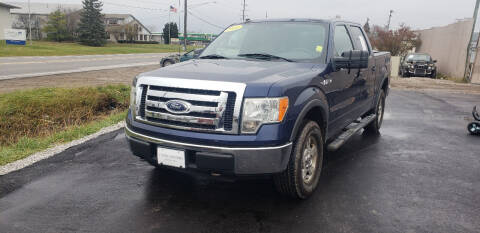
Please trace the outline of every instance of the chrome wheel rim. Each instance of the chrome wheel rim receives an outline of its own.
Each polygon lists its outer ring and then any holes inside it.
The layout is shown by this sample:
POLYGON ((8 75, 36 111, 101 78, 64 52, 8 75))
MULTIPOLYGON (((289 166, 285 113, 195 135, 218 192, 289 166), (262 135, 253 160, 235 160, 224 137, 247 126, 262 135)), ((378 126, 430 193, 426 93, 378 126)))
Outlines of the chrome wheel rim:
POLYGON ((378 117, 377 115, 378 126, 382 126, 381 125, 383 121, 384 109, 383 105, 384 107, 384 101, 382 100, 381 99, 377 110, 377 113, 378 117))
POLYGON ((318 150, 316 140, 313 135, 310 135, 307 140, 307 141, 304 146, 303 150, 302 163, 302 178, 304 183, 309 184, 313 179, 315 175, 317 168, 318 150))

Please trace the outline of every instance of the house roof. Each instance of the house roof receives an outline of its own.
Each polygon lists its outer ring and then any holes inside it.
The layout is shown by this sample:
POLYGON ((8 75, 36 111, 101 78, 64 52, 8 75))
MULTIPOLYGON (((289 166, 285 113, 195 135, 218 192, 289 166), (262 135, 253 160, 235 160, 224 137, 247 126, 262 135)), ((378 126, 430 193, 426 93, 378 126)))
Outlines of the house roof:
POLYGON ((120 18, 125 19, 131 16, 130 14, 104 14, 104 17, 107 18, 120 18))
POLYGON ((4 7, 9 9, 13 9, 20 8, 20 7, 13 5, 1 2, 0 3, 0 7, 4 7))
MULTIPOLYGON (((47 15, 57 10, 58 9, 65 9, 78 10, 82 8, 82 6, 78 4, 74 4, 52 3, 37 3, 34 2, 30 3, 30 13, 32 14, 43 15, 47 15)), ((10 13, 15 14, 27 14, 29 13, 28 2, 17 2, 13 3, 10 3, 16 5, 20 7, 17 9, 12 9, 11 8, 10 13)))
POLYGON ((133 17, 131 18, 138 22, 138 24, 144 28, 147 32, 151 34, 151 31, 146 27, 136 18, 133 15, 129 14, 104 14, 104 18, 120 18, 125 19, 129 17, 133 17))

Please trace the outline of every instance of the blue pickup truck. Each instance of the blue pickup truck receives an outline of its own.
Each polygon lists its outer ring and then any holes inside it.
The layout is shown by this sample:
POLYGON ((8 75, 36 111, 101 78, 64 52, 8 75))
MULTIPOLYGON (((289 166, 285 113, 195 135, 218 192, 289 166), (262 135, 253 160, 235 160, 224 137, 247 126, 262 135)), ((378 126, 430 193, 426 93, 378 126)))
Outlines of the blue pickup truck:
POLYGON ((194 173, 203 173, 215 176, 237 177, 257 175, 271 175, 279 192, 294 198, 304 199, 310 196, 317 186, 321 172, 324 152, 337 150, 354 134, 363 129, 368 133, 378 134, 382 124, 386 97, 389 89, 390 53, 373 51, 365 32, 359 24, 335 20, 297 19, 280 19, 278 20, 250 21, 228 27, 195 59, 141 74, 134 78, 131 96, 131 106, 126 119, 126 135, 132 152, 154 165, 194 173))

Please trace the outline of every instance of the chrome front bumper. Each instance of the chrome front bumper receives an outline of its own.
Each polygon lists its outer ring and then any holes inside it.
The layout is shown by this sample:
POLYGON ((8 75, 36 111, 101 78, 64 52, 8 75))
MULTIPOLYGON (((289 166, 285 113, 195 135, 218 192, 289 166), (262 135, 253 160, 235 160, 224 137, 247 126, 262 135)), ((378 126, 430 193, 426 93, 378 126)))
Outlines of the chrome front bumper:
POLYGON ((125 132, 132 151, 136 155, 142 157, 151 162, 156 162, 156 152, 155 148, 158 146, 177 149, 185 150, 187 155, 193 159, 186 159, 192 163, 187 164, 187 170, 190 169, 208 170, 210 172, 220 173, 225 172, 240 175, 270 174, 282 172, 286 169, 290 156, 292 148, 291 142, 284 145, 271 147, 226 147, 202 145, 180 142, 157 138, 135 132, 126 125, 125 132), (229 161, 231 161, 232 166, 228 167, 229 161), (224 161, 219 163, 215 161, 224 161), (201 165, 198 161, 202 161, 201 165), (212 164, 208 164, 210 160, 212 164))

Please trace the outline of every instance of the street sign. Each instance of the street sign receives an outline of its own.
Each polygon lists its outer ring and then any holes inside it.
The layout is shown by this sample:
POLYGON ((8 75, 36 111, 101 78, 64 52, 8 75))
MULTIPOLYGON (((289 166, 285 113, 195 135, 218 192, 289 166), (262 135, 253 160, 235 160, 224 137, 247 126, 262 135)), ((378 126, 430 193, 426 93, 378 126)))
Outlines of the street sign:
POLYGON ((22 29, 4 29, 4 33, 6 41, 6 44, 25 45, 26 43, 26 30, 22 29))

